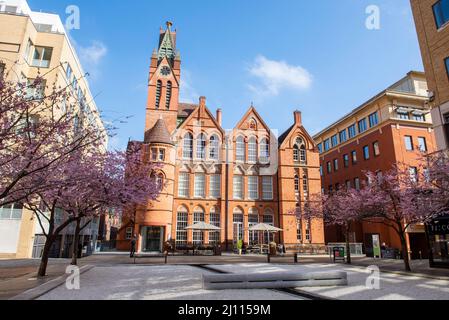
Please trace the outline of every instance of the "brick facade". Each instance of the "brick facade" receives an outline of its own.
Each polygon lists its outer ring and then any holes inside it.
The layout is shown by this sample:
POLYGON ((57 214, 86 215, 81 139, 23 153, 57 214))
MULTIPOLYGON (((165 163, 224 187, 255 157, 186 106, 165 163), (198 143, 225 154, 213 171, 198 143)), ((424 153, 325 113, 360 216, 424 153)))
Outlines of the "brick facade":
MULTIPOLYGON (((222 112, 219 108, 214 115, 207 106, 205 97, 200 97, 198 104, 179 103, 179 90, 181 70, 181 58, 176 49, 176 34, 168 23, 167 30, 161 30, 158 50, 154 51, 151 59, 145 131, 145 139, 142 143, 148 160, 163 163, 161 173, 165 182, 164 190, 157 201, 149 203, 146 208, 137 208, 134 219, 126 218, 118 239, 126 240, 127 227, 138 236, 137 251, 162 251, 162 242, 172 238, 180 248, 186 244, 215 243, 228 250, 235 248, 237 240, 241 239, 248 245, 268 242, 267 236, 248 231, 250 225, 263 222, 282 228, 283 232, 269 236, 270 240, 285 244, 296 250, 315 251, 323 250, 324 240, 324 230, 322 220, 299 221, 293 213, 297 206, 303 206, 310 194, 320 192, 319 159, 316 147, 312 139, 302 125, 300 112, 294 112, 294 123, 278 140, 252 105, 233 129, 226 132, 222 127, 222 112), (220 226, 220 233, 185 231, 183 227, 202 221, 220 226), (155 140, 154 135, 162 135, 152 130, 162 122, 170 134, 170 141, 155 140), (295 192, 295 175, 300 177, 301 188, 295 192), (161 242, 157 246, 158 235, 161 242)), ((129 243, 121 240, 120 250, 129 248, 129 243)))
MULTIPOLYGON (((449 59, 449 21, 440 26, 437 24, 434 12, 434 6, 440 5, 441 1, 435 0, 411 0, 411 4, 420 46, 425 71, 431 97, 431 104, 438 150, 447 149, 449 145, 449 71, 447 67, 449 59)), ((446 9, 449 13, 449 8, 446 9)))
MULTIPOLYGON (((394 164, 403 163, 411 168, 419 166, 422 157, 419 148, 431 153, 436 150, 436 142, 432 122, 432 118, 427 101, 425 77, 423 73, 411 72, 402 79, 365 103, 315 136, 315 141, 321 150, 320 161, 322 173, 321 177, 323 192, 327 193, 346 186, 353 188, 362 188, 367 181, 364 172, 368 171, 377 172, 385 172, 391 169, 394 164), (349 128, 355 124, 355 136, 349 137, 349 128), (360 130, 359 123, 365 121, 366 126, 360 130), (346 132, 346 139, 341 139, 340 132, 346 132), (406 140, 411 142, 412 150, 408 150, 409 145, 406 140), (354 151, 357 156, 354 162, 352 155, 354 151), (332 146, 332 136, 337 144, 332 146), (368 158, 363 154, 368 150, 368 158), (328 149, 324 148, 327 143, 328 149)), ((351 242, 362 243, 367 254, 371 254, 371 235, 379 234, 381 243, 385 242, 391 248, 401 249, 400 239, 393 230, 383 225, 364 222, 355 224, 351 231, 351 242)), ((427 251, 425 240, 424 225, 419 225, 409 228, 407 235, 408 245, 413 257, 418 257, 419 250, 424 257, 427 251)), ((338 227, 326 225, 325 229, 326 243, 345 242, 344 234, 338 227)))

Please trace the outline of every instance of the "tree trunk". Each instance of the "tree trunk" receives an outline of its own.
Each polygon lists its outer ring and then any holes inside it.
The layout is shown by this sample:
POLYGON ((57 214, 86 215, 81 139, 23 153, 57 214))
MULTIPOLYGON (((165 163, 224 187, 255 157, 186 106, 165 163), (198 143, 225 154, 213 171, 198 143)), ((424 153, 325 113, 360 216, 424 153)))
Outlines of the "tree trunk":
POLYGON ((350 226, 347 226, 345 234, 346 246, 347 261, 346 259, 347 264, 351 264, 352 261, 351 260, 350 243, 349 235, 350 233, 350 226))
POLYGON ((78 251, 79 243, 80 225, 81 222, 80 219, 77 219, 76 222, 76 226, 73 243, 72 250, 72 258, 71 265, 77 265, 78 251))
POLYGON ((409 258, 407 246, 406 239, 404 234, 401 234, 400 237, 402 249, 402 253, 404 262, 405 268, 406 271, 410 272, 413 270, 411 270, 409 258))
POLYGON ((45 277, 48 263, 50 250, 55 238, 52 236, 48 236, 45 243, 43 252, 40 264, 38 271, 38 277, 45 277))

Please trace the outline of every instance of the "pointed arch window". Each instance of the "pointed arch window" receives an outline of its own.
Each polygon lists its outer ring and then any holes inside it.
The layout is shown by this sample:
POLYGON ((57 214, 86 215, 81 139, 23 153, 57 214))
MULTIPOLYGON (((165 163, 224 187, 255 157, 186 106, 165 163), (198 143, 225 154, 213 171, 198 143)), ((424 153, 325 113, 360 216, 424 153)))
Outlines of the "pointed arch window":
POLYGON ((199 159, 203 159, 203 161, 206 157, 206 138, 204 134, 202 132, 197 138, 197 145, 196 158, 199 159))
POLYGON ((248 161, 253 163, 257 162, 257 142, 255 137, 251 137, 249 140, 248 147, 248 161))
POLYGON ((216 135, 212 135, 210 139, 209 150, 209 158, 212 160, 218 160, 219 158, 219 141, 217 136, 216 135))
POLYGON ((303 192, 305 199, 308 195, 308 191, 309 189, 308 182, 308 178, 306 174, 304 174, 303 177, 303 192))
POLYGON ((263 138, 260 143, 260 162, 263 163, 268 163, 270 154, 269 153, 269 145, 268 140, 267 138, 263 138))
POLYGON ((299 179, 298 175, 295 175, 294 180, 294 185, 295 193, 297 193, 298 195, 300 187, 299 186, 299 179))
POLYGON ((293 147, 293 159, 295 162, 299 162, 303 164, 305 164, 307 163, 307 159, 306 146, 303 139, 299 137, 298 137, 295 142, 294 146, 293 147))
POLYGON ((245 160, 245 147, 244 138, 241 136, 239 136, 236 141, 236 161, 239 161, 244 162, 245 160))
POLYGON ((193 157, 193 137, 191 133, 187 133, 184 137, 183 142, 183 158, 186 159, 192 159, 193 157))
POLYGON ((156 95, 155 108, 158 109, 159 109, 161 96, 162 86, 162 81, 160 80, 157 81, 156 95))
POLYGON ((171 97, 172 93, 172 82, 170 81, 168 81, 166 87, 166 106, 165 106, 167 110, 170 108, 171 97))

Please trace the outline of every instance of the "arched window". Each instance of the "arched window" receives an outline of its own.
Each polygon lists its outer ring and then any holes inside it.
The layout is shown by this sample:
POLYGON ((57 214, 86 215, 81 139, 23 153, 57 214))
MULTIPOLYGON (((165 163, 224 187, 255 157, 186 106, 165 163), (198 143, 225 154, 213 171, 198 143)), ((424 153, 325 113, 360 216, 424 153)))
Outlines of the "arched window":
MULTIPOLYGON (((257 225, 259 222, 259 213, 257 208, 254 207, 249 209, 248 216, 248 227, 250 228, 253 226, 257 225)), ((249 244, 252 245, 258 245, 259 243, 259 232, 257 231, 249 231, 249 244)))
POLYGON ((161 96, 162 85, 162 81, 160 80, 157 81, 156 95, 155 108, 158 109, 159 109, 161 96))
POLYGON ((307 164, 306 146, 303 139, 299 137, 298 137, 295 142, 295 144, 293 147, 293 159, 295 162, 299 162, 303 164, 307 164))
POLYGON ((159 191, 160 189, 160 192, 163 188, 164 184, 164 175, 162 173, 158 173, 157 175, 156 173, 156 185, 159 191))
POLYGON ((303 163, 306 163, 307 161, 306 150, 305 145, 302 145, 300 148, 300 156, 299 161, 303 163))
POLYGON ((176 233, 176 245, 177 247, 184 246, 187 244, 187 230, 185 229, 188 225, 188 210, 183 206, 178 208, 177 212, 176 233))
POLYGON ((302 224, 300 219, 297 219, 297 242, 300 243, 302 242, 302 224))
POLYGON ((236 161, 240 161, 244 162, 245 160, 245 147, 244 138, 241 136, 239 136, 236 140, 236 161))
POLYGON ((308 189, 309 191, 308 183, 308 179, 307 175, 303 175, 303 189, 304 197, 307 197, 308 195, 308 189))
POLYGON ((270 154, 268 139, 267 138, 263 138, 260 143, 260 162, 263 163, 268 163, 270 154))
MULTIPOLYGON (((197 207, 194 209, 193 224, 206 221, 205 220, 204 211, 202 207, 197 207)), ((203 231, 193 231, 193 242, 195 245, 199 245, 204 243, 204 236, 203 231)))
POLYGON ((299 193, 300 188, 299 185, 300 184, 298 175, 295 175, 294 180, 294 185, 295 193, 299 193))
MULTIPOLYGON (((219 209, 215 206, 213 206, 210 210, 210 215, 209 220, 211 225, 218 227, 220 227, 220 213, 219 209)), ((209 234, 209 243, 212 244, 216 244, 220 243, 220 231, 210 231, 209 234)))
POLYGON ((211 135, 209 146, 209 158, 212 160, 219 160, 219 141, 218 136, 214 135, 212 137, 211 135))
POLYGON ((239 240, 243 240, 243 211, 240 207, 236 207, 233 212, 233 238, 234 246, 236 246, 239 240))
MULTIPOLYGON (((270 208, 266 208, 268 209, 265 209, 263 217, 263 223, 273 226, 274 226, 274 217, 273 212, 270 208)), ((264 232, 264 243, 269 243, 272 239, 270 233, 264 232)))
POLYGON ((257 141, 255 137, 251 137, 249 140, 248 147, 248 161, 253 163, 257 162, 257 141))
POLYGON ((166 87, 166 109, 169 109, 170 107, 171 98, 172 92, 172 82, 170 81, 168 81, 166 87))
POLYGON ((206 157, 206 138, 204 134, 202 132, 197 138, 197 148, 196 157, 199 159, 205 159, 206 157))
POLYGON ((299 161, 299 147, 295 144, 293 148, 293 159, 295 162, 299 161))
POLYGON ((186 159, 192 159, 193 157, 193 137, 191 133, 186 133, 186 134, 183 139, 183 158, 186 159))

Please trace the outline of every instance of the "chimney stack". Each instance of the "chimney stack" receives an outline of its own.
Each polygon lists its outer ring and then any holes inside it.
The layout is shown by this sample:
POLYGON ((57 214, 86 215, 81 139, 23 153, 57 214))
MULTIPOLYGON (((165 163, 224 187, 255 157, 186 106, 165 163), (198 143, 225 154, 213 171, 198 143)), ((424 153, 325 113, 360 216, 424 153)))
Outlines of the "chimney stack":
POLYGON ((218 108, 220 109, 217 109, 216 114, 216 119, 219 125, 222 126, 222 109, 218 108))
POLYGON ((206 98, 205 96, 201 96, 199 99, 199 104, 200 108, 202 106, 206 106, 206 98))
POLYGON ((298 110, 297 109, 294 113, 294 118, 295 124, 300 125, 302 125, 302 115, 300 111, 298 110))

